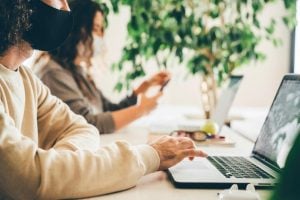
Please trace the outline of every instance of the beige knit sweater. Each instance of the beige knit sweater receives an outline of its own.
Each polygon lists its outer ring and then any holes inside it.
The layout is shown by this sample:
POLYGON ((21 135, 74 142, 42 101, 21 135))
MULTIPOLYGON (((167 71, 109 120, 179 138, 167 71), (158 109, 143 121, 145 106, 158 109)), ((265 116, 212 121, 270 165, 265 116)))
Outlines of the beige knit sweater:
POLYGON ((125 142, 117 142, 103 148, 99 148, 99 134, 97 130, 86 122, 84 118, 74 114, 62 101, 51 95, 49 91, 32 73, 28 68, 21 67, 16 71, 9 70, 0 64, 0 199, 57 199, 76 198, 99 195, 129 188, 135 185, 140 177, 157 170, 160 161, 157 153, 150 145, 131 146, 125 142))

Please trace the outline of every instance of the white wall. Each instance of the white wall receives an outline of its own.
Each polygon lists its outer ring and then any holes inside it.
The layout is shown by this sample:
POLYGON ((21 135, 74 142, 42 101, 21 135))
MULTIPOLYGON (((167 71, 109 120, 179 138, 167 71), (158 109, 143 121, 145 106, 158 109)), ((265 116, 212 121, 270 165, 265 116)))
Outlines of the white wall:
MULTIPOLYGON (((259 48, 266 53, 267 58, 264 62, 252 64, 252 65, 241 70, 244 74, 245 78, 238 93, 238 95, 234 104, 236 105, 257 106, 269 106, 271 103, 282 78, 284 74, 288 72, 290 64, 290 32, 283 23, 279 23, 276 32, 277 36, 282 39, 283 44, 279 47, 275 47, 269 42, 263 42, 259 48)), ((284 15, 283 3, 281 2, 275 5, 269 6, 263 14, 261 18, 262 21, 265 22, 269 20, 271 16, 278 19, 284 15)))

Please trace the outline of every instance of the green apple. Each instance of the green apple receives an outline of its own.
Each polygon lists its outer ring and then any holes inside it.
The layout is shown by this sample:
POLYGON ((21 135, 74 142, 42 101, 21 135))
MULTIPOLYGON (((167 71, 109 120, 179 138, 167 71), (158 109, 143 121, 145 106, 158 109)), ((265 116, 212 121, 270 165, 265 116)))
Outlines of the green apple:
POLYGON ((218 124, 214 122, 211 120, 207 120, 201 127, 201 131, 204 131, 211 134, 218 134, 219 130, 219 128, 218 124))

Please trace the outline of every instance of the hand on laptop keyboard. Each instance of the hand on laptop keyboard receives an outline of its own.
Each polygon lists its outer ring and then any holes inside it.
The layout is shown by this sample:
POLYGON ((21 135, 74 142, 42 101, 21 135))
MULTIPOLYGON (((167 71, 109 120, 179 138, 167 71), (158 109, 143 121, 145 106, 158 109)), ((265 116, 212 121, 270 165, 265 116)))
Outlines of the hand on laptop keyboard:
POLYGON ((202 151, 198 149, 196 149, 196 147, 194 143, 190 138, 184 137, 179 137, 163 136, 158 139, 152 143, 150 145, 157 151, 160 158, 160 166, 158 170, 164 170, 176 164, 182 160, 186 157, 189 157, 191 161, 195 157, 205 157, 208 155, 202 151))

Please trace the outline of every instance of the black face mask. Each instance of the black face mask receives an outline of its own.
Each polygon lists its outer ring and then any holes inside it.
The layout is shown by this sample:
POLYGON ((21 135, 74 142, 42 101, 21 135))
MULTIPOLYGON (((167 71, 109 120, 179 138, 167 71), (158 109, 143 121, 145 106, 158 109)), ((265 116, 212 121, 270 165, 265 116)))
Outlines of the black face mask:
POLYGON ((49 51, 54 49, 63 43, 68 36, 71 31, 73 23, 73 18, 71 12, 67 11, 59 10, 49 6, 40 0, 31 0, 30 4, 33 12, 30 18, 31 26, 28 31, 25 32, 23 37, 25 41, 31 44, 32 48, 39 50, 45 51, 49 51))

